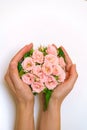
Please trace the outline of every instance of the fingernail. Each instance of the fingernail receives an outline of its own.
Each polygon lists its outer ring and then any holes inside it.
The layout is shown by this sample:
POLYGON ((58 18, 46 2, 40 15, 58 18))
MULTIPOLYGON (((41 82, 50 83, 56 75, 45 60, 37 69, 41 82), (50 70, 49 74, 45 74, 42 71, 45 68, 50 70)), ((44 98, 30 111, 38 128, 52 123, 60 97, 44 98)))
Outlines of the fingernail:
POLYGON ((26 44, 29 45, 33 45, 33 43, 28 43, 30 44, 26 44))

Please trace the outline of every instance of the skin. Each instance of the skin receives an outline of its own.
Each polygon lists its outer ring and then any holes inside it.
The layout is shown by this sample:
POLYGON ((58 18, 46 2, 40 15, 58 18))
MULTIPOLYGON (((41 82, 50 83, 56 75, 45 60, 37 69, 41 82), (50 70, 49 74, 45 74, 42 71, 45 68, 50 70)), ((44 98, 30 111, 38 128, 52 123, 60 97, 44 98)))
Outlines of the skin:
MULTIPOLYGON (((20 79, 17 68, 18 63, 27 51, 28 52, 33 46, 32 42, 31 44, 27 45, 24 47, 14 56, 9 65, 7 72, 5 76, 5 79, 8 85, 8 88, 13 96, 16 104, 16 117, 15 126, 14 130, 34 130, 34 97, 31 91, 31 90, 28 85, 27 85, 20 79)), ((65 55, 66 63, 67 78, 66 78, 65 82, 60 85, 59 86, 55 88, 53 92, 50 100, 49 103, 47 111, 44 112, 43 109, 43 97, 41 93, 40 96, 40 104, 41 104, 39 116, 40 117, 39 120, 38 130, 60 130, 60 120, 61 122, 60 115, 61 105, 63 101, 68 94, 72 90, 78 76, 76 69, 76 65, 72 63, 72 62, 69 56, 66 51, 63 47, 61 47, 65 55)))
POLYGON ((41 105, 40 112, 39 125, 38 129, 41 130, 60 130, 61 128, 60 123, 61 125, 60 120, 61 122, 60 115, 61 105, 66 96, 68 95, 73 88, 78 76, 76 69, 76 65, 72 63, 71 59, 70 58, 65 49, 61 46, 62 49, 65 55, 66 63, 67 78, 66 78, 65 82, 60 85, 54 89, 54 90, 50 99, 47 111, 43 111, 43 97, 41 94, 40 99, 41 99, 40 101, 41 105))
POLYGON ((17 68, 18 63, 25 53, 29 51, 33 46, 33 44, 29 44, 24 47, 14 56, 9 65, 7 72, 5 76, 5 79, 8 85, 8 87, 14 98, 16 105, 16 117, 15 126, 14 130, 34 130, 34 97, 31 91, 31 90, 28 85, 27 85, 23 82, 22 81, 19 76, 17 68))

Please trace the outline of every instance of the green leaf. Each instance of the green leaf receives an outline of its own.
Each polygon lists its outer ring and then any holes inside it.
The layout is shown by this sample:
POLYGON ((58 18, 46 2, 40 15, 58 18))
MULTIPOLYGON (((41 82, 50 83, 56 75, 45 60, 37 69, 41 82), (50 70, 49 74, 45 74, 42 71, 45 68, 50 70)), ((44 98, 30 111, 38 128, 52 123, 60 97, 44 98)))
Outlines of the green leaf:
POLYGON ((22 67, 21 62, 18 62, 18 66, 17 66, 20 78, 23 74, 25 74, 25 73, 22 67))
POLYGON ((46 93, 48 90, 46 87, 43 91, 43 93, 46 93))
POLYGON ((47 55, 47 51, 46 53, 47 47, 40 47, 39 50, 40 51, 42 52, 44 56, 47 55))
POLYGON ((18 66, 17 66, 19 73, 22 69, 22 66, 20 62, 18 62, 18 66))
POLYGON ((35 92, 33 92, 33 95, 36 96, 38 94, 35 92))
POLYGON ((52 90, 50 90, 46 88, 46 90, 45 88, 43 92, 44 94, 45 99, 44 106, 44 111, 46 111, 50 100, 50 98, 52 94, 52 90))
POLYGON ((19 75, 20 77, 25 74, 24 70, 21 70, 19 73, 19 75))
POLYGON ((43 51, 44 56, 47 55, 47 51, 46 53, 47 47, 45 47, 43 51))
POLYGON ((30 51, 24 54, 24 58, 32 56, 32 55, 34 51, 32 48, 30 51))
POLYGON ((58 49, 58 55, 59 57, 63 57, 65 61, 65 55, 62 49, 61 48, 60 46, 58 49))
POLYGON ((54 75, 54 77, 57 81, 59 77, 59 76, 54 75))

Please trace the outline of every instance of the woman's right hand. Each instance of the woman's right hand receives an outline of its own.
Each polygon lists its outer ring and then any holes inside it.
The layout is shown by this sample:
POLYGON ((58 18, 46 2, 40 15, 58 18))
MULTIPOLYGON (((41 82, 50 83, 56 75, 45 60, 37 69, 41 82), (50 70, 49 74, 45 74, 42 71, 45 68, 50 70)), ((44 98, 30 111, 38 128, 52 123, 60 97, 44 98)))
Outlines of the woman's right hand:
POLYGON ((9 65, 7 72, 5 76, 5 79, 8 85, 8 87, 10 90, 12 94, 16 100, 17 105, 22 104, 32 104, 33 106, 34 102, 34 97, 31 90, 28 85, 23 82, 20 78, 18 72, 18 68, 17 70, 18 63, 24 55, 26 53, 31 49, 32 49, 33 45, 32 43, 28 45, 27 45, 20 50, 12 59, 9 65))

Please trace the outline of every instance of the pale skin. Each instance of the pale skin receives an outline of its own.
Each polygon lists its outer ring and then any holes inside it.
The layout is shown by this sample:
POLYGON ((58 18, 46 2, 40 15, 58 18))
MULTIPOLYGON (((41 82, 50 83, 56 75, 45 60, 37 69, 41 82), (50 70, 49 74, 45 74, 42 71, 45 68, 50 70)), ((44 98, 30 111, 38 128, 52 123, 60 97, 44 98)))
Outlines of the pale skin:
POLYGON ((39 130, 61 130, 61 124, 60 120, 61 122, 60 115, 61 105, 66 96, 68 95, 73 88, 75 83, 78 76, 76 69, 76 65, 72 63, 72 62, 69 56, 66 51, 63 47, 61 47, 65 55, 66 63, 67 78, 66 78, 65 82, 60 85, 57 87, 55 89, 52 94, 51 99, 50 99, 47 111, 43 111, 43 99, 42 95, 39 97, 42 97, 41 104, 39 124, 39 130))
MULTIPOLYGON (((10 63, 6 74, 5 77, 5 79, 8 85, 8 87, 12 94, 15 100, 16 106, 16 119, 15 126, 14 130, 34 130, 34 97, 31 90, 28 85, 27 85, 20 79, 17 68, 18 63, 26 52, 28 52, 33 46, 32 42, 31 44, 27 45, 20 50, 13 58, 10 63)), ((75 83, 78 76, 76 69, 76 65, 73 64, 70 58, 67 53, 63 47, 61 47, 65 55, 66 63, 67 78, 65 82, 60 85, 53 91, 48 107, 47 111, 44 112, 43 109, 43 97, 41 96, 42 97, 40 101, 41 102, 40 117, 39 125, 38 130, 60 130, 60 113, 61 105, 64 99, 72 89, 75 83)))
POLYGON ((15 100, 16 104, 16 119, 15 126, 14 130, 34 130, 34 97, 29 86, 22 82, 22 81, 19 76, 17 68, 18 63, 25 53, 29 51, 33 46, 34 45, 31 44, 27 45, 23 48, 14 56, 9 65, 7 72, 5 76, 5 79, 12 94, 15 100))

